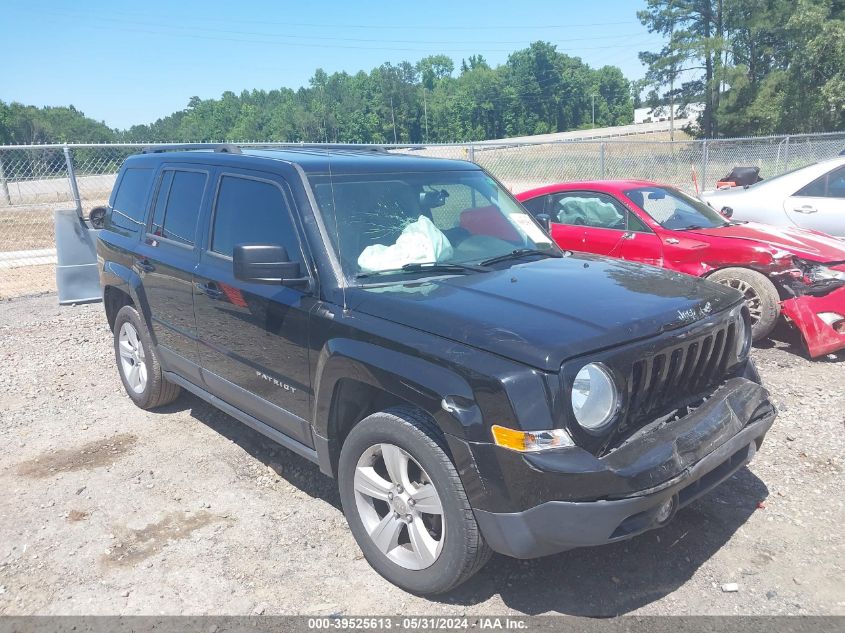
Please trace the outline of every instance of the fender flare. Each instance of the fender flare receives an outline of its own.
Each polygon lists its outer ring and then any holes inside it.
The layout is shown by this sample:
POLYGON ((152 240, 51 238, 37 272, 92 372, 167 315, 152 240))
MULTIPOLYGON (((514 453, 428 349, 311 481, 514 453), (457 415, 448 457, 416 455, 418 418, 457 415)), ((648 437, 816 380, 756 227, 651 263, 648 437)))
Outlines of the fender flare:
POLYGON ((463 377, 447 368, 419 357, 384 348, 375 344, 346 338, 328 340, 319 354, 314 390, 313 428, 318 435, 331 440, 335 430, 330 428, 334 393, 339 382, 344 379, 351 379, 384 391, 429 413, 445 434, 466 437, 466 428, 482 422, 481 411, 475 400, 471 387, 463 377), (444 409, 444 398, 449 411, 444 409))
POLYGON ((132 300, 145 324, 155 345, 157 341, 151 323, 151 314, 141 278, 135 270, 113 261, 104 261, 103 270, 101 275, 104 297, 106 288, 113 287, 127 294, 132 300))

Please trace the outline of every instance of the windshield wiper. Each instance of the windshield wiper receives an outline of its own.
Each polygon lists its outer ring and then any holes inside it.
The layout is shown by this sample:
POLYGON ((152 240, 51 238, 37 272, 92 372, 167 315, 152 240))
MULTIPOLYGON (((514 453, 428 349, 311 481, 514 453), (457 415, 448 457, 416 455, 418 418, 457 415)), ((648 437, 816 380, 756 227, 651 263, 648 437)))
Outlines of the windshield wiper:
POLYGON ((558 251, 547 251, 535 249, 517 249, 505 254, 485 260, 480 263, 481 266, 488 266, 497 263, 519 258, 530 255, 537 255, 545 257, 558 258, 563 257, 558 251))
POLYGON ((468 264, 448 262, 426 262, 424 263, 410 263, 403 265, 401 269, 405 271, 415 272, 423 270, 442 271, 484 272, 490 271, 482 265, 468 264))
POLYGON ((423 272, 456 272, 460 273, 477 272, 491 272, 482 265, 452 263, 444 262, 407 263, 398 269, 375 271, 359 273, 355 275, 356 279, 388 274, 397 274, 423 272))

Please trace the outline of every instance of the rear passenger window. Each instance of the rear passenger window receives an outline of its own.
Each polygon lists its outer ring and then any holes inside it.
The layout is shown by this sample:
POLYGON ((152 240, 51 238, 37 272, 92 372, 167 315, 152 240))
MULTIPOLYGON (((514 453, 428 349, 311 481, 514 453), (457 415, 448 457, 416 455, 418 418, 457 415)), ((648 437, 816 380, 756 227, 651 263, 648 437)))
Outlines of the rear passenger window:
POLYGON ((172 183, 174 172, 171 170, 163 172, 159 187, 154 208, 151 232, 160 236, 160 231, 163 226, 164 216, 170 189, 172 183))
POLYGON ((289 208, 281 189, 272 183, 233 176, 222 176, 215 211, 211 244, 211 251, 231 257, 235 245, 248 243, 277 244, 285 247, 291 261, 301 260, 299 244, 292 223, 289 208))
POLYGON ((153 170, 149 168, 127 168, 124 173, 115 196, 111 218, 111 225, 133 232, 139 232, 144 225, 145 205, 149 188, 152 178, 153 170))
POLYGON ((197 220, 208 175, 202 172, 171 170, 165 170, 162 174, 153 215, 150 231, 155 235, 193 246, 197 220))

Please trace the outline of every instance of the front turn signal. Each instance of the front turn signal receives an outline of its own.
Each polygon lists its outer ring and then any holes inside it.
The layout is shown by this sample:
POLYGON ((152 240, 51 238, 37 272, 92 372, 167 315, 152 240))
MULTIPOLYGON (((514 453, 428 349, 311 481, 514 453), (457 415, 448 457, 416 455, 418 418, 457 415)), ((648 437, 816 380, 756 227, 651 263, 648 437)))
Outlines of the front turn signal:
POLYGON ((534 452, 554 448, 566 447, 574 445, 568 433, 562 429, 555 429, 536 431, 521 431, 494 424, 491 429, 495 444, 519 452, 534 452))

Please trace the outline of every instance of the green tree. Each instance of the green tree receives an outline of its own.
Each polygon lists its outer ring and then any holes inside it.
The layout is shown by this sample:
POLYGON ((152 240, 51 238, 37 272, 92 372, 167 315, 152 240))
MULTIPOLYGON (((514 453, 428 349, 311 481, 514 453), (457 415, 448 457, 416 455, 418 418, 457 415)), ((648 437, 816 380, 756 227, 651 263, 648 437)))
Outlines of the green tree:
POLYGON ((681 73, 698 73, 699 78, 683 86, 683 95, 698 94, 703 95, 704 107, 702 118, 702 131, 705 137, 715 136, 718 131, 715 113, 719 106, 720 84, 722 77, 722 58, 724 51, 724 21, 723 0, 646 0, 647 8, 637 13, 638 18, 650 31, 659 33, 667 37, 666 44, 659 52, 640 52, 640 58, 648 67, 648 77, 655 86, 662 87, 669 85, 672 99, 682 93, 675 93, 677 76, 681 73))
POLYGON ((647 0, 647 9, 637 14, 650 30, 666 35, 667 42, 660 51, 640 53, 641 58, 649 67, 647 78, 654 88, 665 89, 683 71, 694 78, 671 90, 669 96, 684 102, 701 99, 705 104, 700 131, 706 136, 809 132, 845 129, 845 3, 841 0, 744 0, 738 3, 719 0, 647 0))

